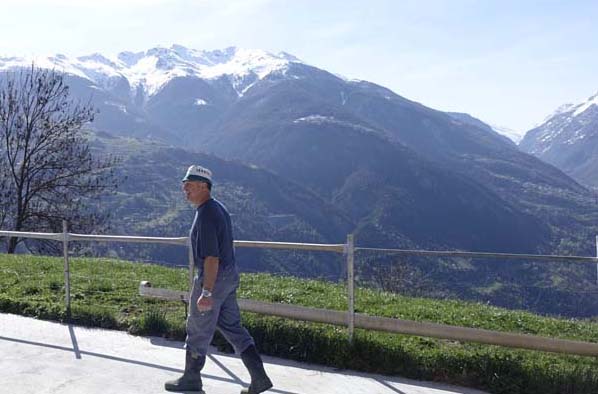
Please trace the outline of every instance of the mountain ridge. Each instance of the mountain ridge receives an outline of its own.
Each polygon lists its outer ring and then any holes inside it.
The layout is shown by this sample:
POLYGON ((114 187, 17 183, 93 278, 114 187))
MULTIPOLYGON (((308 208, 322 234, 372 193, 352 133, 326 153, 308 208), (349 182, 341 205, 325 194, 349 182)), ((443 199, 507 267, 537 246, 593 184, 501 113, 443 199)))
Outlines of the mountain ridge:
POLYGON ((129 82, 132 95, 140 88, 150 97, 157 93, 161 87, 177 77, 193 76, 204 79, 216 79, 223 76, 228 76, 234 81, 234 85, 238 88, 237 92, 240 96, 247 87, 243 82, 248 76, 260 79, 272 72, 281 71, 291 62, 301 62, 298 58, 285 52, 274 54, 261 50, 254 50, 231 47, 221 50, 203 51, 191 49, 175 44, 170 47, 155 47, 146 51, 134 52, 125 51, 111 56, 106 56, 99 53, 75 57, 58 54, 53 56, 28 58, 24 57, 0 57, 0 71, 29 66, 33 63, 41 67, 54 69, 87 79, 100 86, 109 88, 116 78, 125 78, 129 82))
POLYGON ((554 165, 582 183, 594 188, 598 187, 598 178, 595 174, 598 169, 598 92, 583 102, 576 104, 566 104, 560 107, 541 124, 526 133, 524 138, 519 145, 520 149, 534 155, 547 162, 554 165))

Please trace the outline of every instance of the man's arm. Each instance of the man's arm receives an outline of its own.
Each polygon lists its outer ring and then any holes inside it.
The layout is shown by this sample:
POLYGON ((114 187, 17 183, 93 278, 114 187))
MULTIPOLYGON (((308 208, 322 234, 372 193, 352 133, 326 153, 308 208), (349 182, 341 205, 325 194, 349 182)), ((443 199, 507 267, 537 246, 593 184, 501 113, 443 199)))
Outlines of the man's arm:
POLYGON ((197 307, 200 312, 205 312, 211 310, 213 306, 213 302, 211 294, 214 289, 218 271, 219 263, 219 258, 211 256, 209 256, 204 259, 204 268, 202 290, 202 294, 199 298, 197 302, 197 307))
POLYGON ((198 309, 201 313, 212 309, 212 301, 211 292, 215 289, 219 265, 219 243, 218 234, 222 219, 217 213, 214 207, 207 206, 200 224, 201 225, 199 241, 201 250, 204 257, 202 292, 202 296, 198 299, 197 304, 198 309))
POLYGON ((219 258, 217 257, 209 256, 204 259, 203 282, 203 289, 213 292, 216 280, 219 266, 219 258))

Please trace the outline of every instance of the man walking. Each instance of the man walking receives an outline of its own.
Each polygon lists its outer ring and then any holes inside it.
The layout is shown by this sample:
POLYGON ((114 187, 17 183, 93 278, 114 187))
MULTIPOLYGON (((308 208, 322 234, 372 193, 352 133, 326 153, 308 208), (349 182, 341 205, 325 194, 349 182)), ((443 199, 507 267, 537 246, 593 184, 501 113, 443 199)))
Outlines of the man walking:
POLYGON ((206 168, 196 165, 191 165, 183 179, 183 190, 188 201, 197 207, 190 235, 192 244, 194 261, 198 272, 195 278, 190 299, 190 312, 187 320, 186 357, 184 374, 180 378, 165 383, 165 389, 169 391, 202 391, 201 371, 205 363, 207 349, 217 328, 240 356, 251 377, 250 387, 242 390, 241 394, 258 394, 271 388, 272 384, 266 373, 252 337, 241 324, 240 313, 236 297, 239 281, 234 252, 231 220, 228 212, 222 204, 211 197, 212 181, 212 172, 206 168))

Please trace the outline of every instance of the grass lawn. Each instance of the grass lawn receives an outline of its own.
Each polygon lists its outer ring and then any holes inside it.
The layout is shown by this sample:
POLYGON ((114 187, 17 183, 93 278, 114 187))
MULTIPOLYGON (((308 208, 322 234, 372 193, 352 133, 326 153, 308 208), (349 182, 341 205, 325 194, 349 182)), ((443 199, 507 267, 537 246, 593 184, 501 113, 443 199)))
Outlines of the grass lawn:
MULTIPOLYGON (((560 355, 477 344, 357 330, 353 344, 348 344, 345 328, 243 313, 244 323, 254 336, 261 351, 270 355, 344 368, 420 379, 441 381, 483 389, 493 393, 526 394, 591 394, 598 393, 598 362, 595 358, 560 355)), ((187 270, 156 265, 104 259, 75 258, 71 260, 72 323, 124 330, 140 335, 160 335, 180 340, 184 339, 185 304, 139 297, 138 288, 140 280, 148 280, 156 287, 185 290, 188 278, 187 270)), ((356 312, 372 315, 587 341, 598 342, 598 322, 543 317, 524 312, 507 310, 474 303, 411 298, 358 287, 356 291, 356 312)), ((24 255, 0 255, 0 311, 53 320, 65 320, 63 261, 59 258, 24 255)), ((327 282, 259 274, 243 274, 238 296, 243 298, 346 311, 346 286, 327 282)), ((214 342, 223 350, 231 349, 220 336, 214 342)))

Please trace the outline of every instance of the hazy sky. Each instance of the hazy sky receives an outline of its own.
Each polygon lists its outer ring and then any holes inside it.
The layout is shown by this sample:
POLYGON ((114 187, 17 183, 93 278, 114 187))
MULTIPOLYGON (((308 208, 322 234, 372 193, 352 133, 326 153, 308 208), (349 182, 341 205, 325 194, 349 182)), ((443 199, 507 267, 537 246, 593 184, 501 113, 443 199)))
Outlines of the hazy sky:
POLYGON ((524 133, 563 103, 581 101, 598 92, 598 1, 466 0, 361 0, 287 0, 1 0, 0 55, 32 55, 55 54, 80 55, 94 53, 115 54, 123 50, 140 51, 176 43, 196 49, 220 49, 230 46, 264 49, 273 52, 286 51, 313 65, 350 78, 363 79, 383 85, 403 96, 440 110, 466 112, 496 126, 505 126, 524 133))

